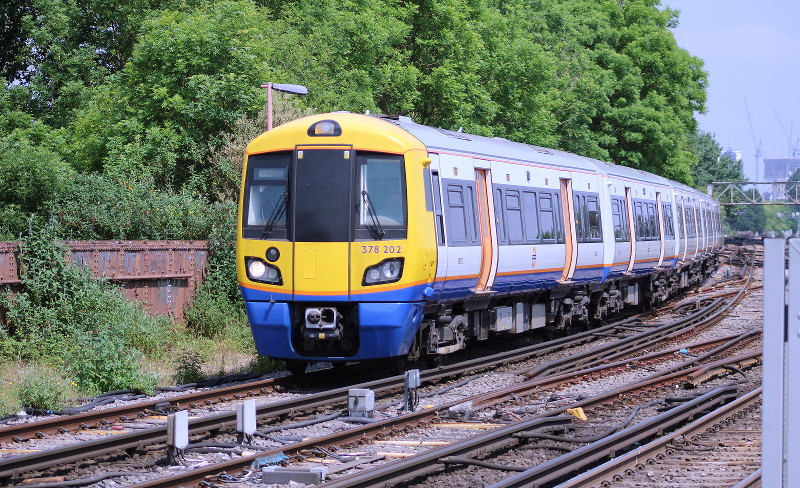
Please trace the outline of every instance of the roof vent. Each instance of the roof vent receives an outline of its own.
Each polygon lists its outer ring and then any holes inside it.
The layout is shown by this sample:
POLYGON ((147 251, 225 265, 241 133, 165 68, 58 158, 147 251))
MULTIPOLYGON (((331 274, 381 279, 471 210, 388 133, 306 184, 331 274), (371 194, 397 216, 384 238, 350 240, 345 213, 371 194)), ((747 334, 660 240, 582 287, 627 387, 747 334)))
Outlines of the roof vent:
POLYGON ((437 128, 436 130, 449 137, 456 139, 468 141, 472 140, 465 134, 461 132, 457 132, 446 130, 445 129, 437 128))

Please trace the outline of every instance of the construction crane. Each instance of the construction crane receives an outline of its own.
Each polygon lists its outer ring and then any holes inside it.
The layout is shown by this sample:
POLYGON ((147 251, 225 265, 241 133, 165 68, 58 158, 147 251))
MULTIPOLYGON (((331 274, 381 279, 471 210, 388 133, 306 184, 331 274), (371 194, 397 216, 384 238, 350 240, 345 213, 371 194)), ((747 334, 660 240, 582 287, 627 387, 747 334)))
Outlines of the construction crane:
POLYGON ((797 147, 800 146, 800 139, 794 142, 792 140, 792 136, 793 124, 790 124, 790 128, 788 134, 785 128, 776 109, 773 106, 773 111, 785 136, 786 136, 789 143, 789 148, 788 157, 793 158, 800 153, 800 149, 797 147))
POLYGON ((756 176, 756 182, 760 181, 759 160, 762 154, 761 147, 762 144, 760 140, 756 143, 756 137, 753 128, 750 115, 749 108, 745 97, 744 101, 748 122, 749 126, 753 140, 755 148, 755 154, 756 176))

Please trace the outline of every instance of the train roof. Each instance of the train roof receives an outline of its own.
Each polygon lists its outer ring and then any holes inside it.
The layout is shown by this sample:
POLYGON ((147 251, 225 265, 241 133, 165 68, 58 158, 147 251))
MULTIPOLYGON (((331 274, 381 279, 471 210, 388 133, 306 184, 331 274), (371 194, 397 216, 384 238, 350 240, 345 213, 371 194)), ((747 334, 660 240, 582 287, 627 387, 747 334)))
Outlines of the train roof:
POLYGON ((642 170, 554 149, 510 141, 506 139, 497 137, 492 138, 427 126, 413 122, 410 118, 402 116, 389 116, 377 115, 377 117, 395 124, 418 139, 432 152, 439 151, 470 155, 477 158, 500 159, 535 165, 539 164, 572 170, 577 169, 620 179, 634 181, 644 184, 654 184, 708 198, 705 194, 688 186, 642 170))
POLYGON ((416 123, 407 117, 392 117, 378 116, 384 120, 388 120, 411 134, 419 140, 432 152, 448 152, 467 155, 480 159, 495 160, 499 159, 519 163, 537 165, 543 165, 566 169, 578 169, 587 172, 605 174, 605 169, 582 157, 568 152, 510 141, 506 139, 496 137, 492 138, 432 127, 416 123))

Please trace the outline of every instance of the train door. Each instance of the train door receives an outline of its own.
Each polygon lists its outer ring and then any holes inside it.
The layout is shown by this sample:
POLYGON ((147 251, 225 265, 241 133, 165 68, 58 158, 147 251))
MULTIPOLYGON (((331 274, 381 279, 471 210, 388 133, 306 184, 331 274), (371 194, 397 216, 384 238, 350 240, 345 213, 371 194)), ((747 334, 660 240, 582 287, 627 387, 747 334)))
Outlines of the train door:
POLYGON ((692 223, 691 225, 694 237, 694 248, 693 257, 697 257, 700 249, 700 240, 699 217, 697 207, 692 198, 691 201, 692 204, 690 210, 692 218, 692 223))
POLYGON ((629 232, 630 256, 628 266, 626 272, 628 273, 632 273, 636 259, 636 234, 637 228, 635 224, 633 200, 632 201, 631 187, 625 187, 625 196, 627 211, 628 226, 629 232))
POLYGON ((687 213, 687 207, 688 201, 681 195, 681 211, 679 217, 681 220, 680 229, 683 233, 682 237, 684 242, 683 247, 683 251, 681 261, 685 261, 687 257, 689 244, 689 230, 686 217, 687 213))
POLYGON ((680 221, 681 217, 679 199, 677 193, 673 192, 673 207, 672 211, 673 217, 673 226, 675 235, 674 240, 674 255, 676 260, 680 260, 683 252, 682 247, 683 233, 681 230, 681 226, 680 221))
POLYGON ((568 177, 561 177, 560 182, 562 217, 564 227, 565 245, 565 260, 562 274, 560 281, 566 282, 571 280, 576 269, 578 253, 578 244, 574 214, 574 208, 572 188, 572 179, 568 177))
POLYGON ((663 264, 665 253, 666 236, 664 222, 664 215, 662 205, 661 196, 661 192, 656 192, 656 216, 658 220, 660 244, 659 249, 659 258, 657 266, 661 267, 663 264))
POLYGON ((295 149, 291 195, 294 208, 291 213, 294 242, 294 300, 318 300, 321 295, 330 301, 345 301, 349 300, 350 252, 351 231, 353 227, 351 198, 353 181, 352 146, 341 146, 319 147, 298 145, 295 149), (297 221, 304 222, 302 226, 294 225, 297 221), (319 202, 327 202, 321 208, 319 202))
POLYGON ((475 291, 480 292, 490 290, 496 275, 498 259, 498 247, 492 194, 491 175, 491 169, 476 169, 475 173, 481 247, 480 271, 475 291))
POLYGON ((432 200, 437 243, 437 260, 436 279, 434 285, 434 296, 437 296, 442 291, 444 284, 444 280, 447 276, 448 254, 447 241, 445 227, 445 215, 442 197, 442 191, 440 175, 440 162, 438 154, 429 154, 432 163, 429 165, 430 173, 430 188, 432 200))

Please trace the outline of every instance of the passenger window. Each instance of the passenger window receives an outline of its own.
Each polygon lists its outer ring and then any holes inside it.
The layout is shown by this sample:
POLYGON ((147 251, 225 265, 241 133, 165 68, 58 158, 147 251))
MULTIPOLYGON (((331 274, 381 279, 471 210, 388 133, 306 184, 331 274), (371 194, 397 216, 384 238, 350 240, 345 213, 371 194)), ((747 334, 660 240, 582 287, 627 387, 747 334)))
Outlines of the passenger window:
POLYGON ((504 243, 508 243, 508 237, 503 207, 502 192, 501 188, 494 191, 494 207, 495 221, 499 242, 504 243))
POLYGON ((477 211, 475 196, 475 189, 470 185, 466 185, 467 196, 466 209, 467 219, 469 226, 469 232, 471 243, 480 243, 477 211))
POLYGON ((627 230, 627 221, 625 209, 625 201, 621 199, 612 199, 612 219, 614 227, 615 241, 627 241, 629 238, 627 230))
POLYGON ((598 241, 602 240, 601 219, 598 201, 596 197, 587 197, 586 203, 586 207, 588 214, 588 236, 590 241, 598 241))
POLYGON ((559 237, 556 229, 556 220, 552 194, 548 193, 539 194, 540 226, 540 232, 539 237, 541 240, 554 241, 559 237))
POLYGON ((659 232, 656 218, 655 203, 647 203, 646 207, 647 209, 647 220, 648 238, 652 240, 659 239, 659 232))
POLYGON ((647 234, 646 223, 646 217, 644 211, 642 202, 636 202, 635 205, 636 229, 636 234, 637 238, 644 240, 647 234))
POLYGON ((522 210, 519 192, 515 190, 507 190, 505 196, 506 223, 508 234, 508 239, 510 244, 520 244, 524 243, 523 228, 522 210))
POLYGON ((539 234, 538 213, 536 199, 536 193, 525 191, 522 196, 523 211, 524 217, 524 229, 527 242, 532 243, 537 242, 539 238, 539 234))
POLYGON ((436 231, 439 245, 445 245, 444 224, 441 199, 440 179, 438 172, 433 171, 432 174, 432 186, 434 205, 436 231))
POLYGON ((459 185, 448 185, 447 191, 448 201, 447 225, 448 229, 448 235, 451 241, 455 244, 467 244, 466 215, 464 201, 463 188, 459 185))

